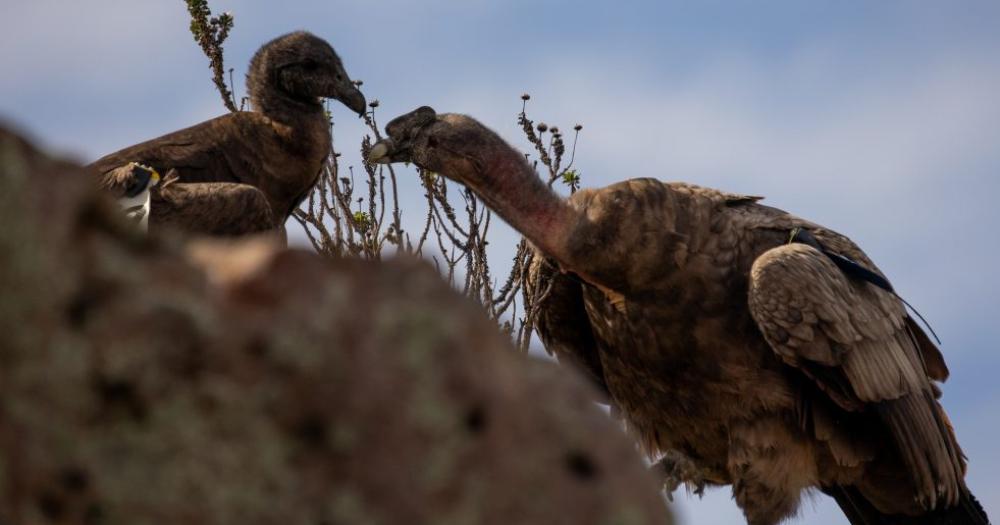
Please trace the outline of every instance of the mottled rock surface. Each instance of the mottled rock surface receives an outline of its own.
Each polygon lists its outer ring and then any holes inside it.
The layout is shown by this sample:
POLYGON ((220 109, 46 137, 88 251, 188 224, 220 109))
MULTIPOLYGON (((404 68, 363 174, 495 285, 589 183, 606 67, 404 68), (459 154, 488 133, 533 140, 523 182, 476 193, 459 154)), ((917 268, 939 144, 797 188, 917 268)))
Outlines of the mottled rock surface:
POLYGON ((160 524, 164 523, 453 524, 669 524, 666 509, 629 439, 588 400, 595 395, 583 381, 517 355, 471 302, 455 295, 424 263, 396 260, 385 264, 324 260, 310 253, 279 250, 263 239, 239 244, 187 244, 180 237, 146 238, 130 229, 92 187, 91 177, 74 165, 43 157, 17 136, 0 130, 0 434, 0 523, 160 524))

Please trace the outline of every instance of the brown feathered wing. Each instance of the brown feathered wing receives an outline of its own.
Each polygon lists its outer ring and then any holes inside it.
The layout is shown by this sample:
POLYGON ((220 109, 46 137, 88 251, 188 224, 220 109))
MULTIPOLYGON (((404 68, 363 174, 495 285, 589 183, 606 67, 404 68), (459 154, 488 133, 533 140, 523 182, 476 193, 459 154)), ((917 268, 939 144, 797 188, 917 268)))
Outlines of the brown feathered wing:
POLYGON ((213 235, 238 235, 266 231, 277 227, 277 221, 266 196, 255 186, 239 182, 250 179, 254 168, 246 159, 255 157, 250 152, 264 150, 263 143, 273 140, 274 129, 267 118, 257 113, 242 112, 225 115, 121 150, 101 158, 87 167, 99 177, 99 184, 112 194, 119 194, 129 182, 130 171, 121 168, 133 162, 150 166, 162 173, 172 172, 179 180, 164 184, 162 190, 154 191, 151 204, 151 224, 157 228, 163 226, 178 228, 189 232, 213 235))
POLYGON ((253 158, 254 150, 261 150, 270 137, 265 136, 275 133, 267 117, 250 111, 224 115, 115 152, 99 159, 87 167, 101 176, 101 185, 111 187, 115 182, 109 179, 117 168, 132 162, 148 165, 164 174, 172 169, 176 170, 182 182, 247 182, 248 171, 247 158, 253 158))
MULTIPOLYGON (((956 504, 964 490, 964 464, 961 453, 946 417, 936 399, 931 379, 943 380, 948 373, 937 349, 924 348, 931 343, 908 317, 899 297, 867 282, 847 276, 823 253, 806 244, 789 244, 768 250, 755 260, 752 268, 749 290, 749 306, 752 315, 769 345, 786 363, 799 369, 808 376, 842 409, 853 412, 873 410, 885 424, 925 508, 956 504)), ((833 248, 878 273, 877 269, 849 240, 831 237, 833 248)))

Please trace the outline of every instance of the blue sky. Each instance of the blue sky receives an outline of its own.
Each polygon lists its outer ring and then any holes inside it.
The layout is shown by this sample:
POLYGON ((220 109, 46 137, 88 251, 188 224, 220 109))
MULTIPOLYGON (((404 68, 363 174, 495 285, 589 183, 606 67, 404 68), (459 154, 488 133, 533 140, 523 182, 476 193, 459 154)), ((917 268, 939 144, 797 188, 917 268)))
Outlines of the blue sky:
MULTIPOLYGON (((936 326, 952 373, 943 398, 970 462, 969 483, 995 517, 1000 516, 1000 456, 993 446, 1000 428, 1000 352, 1000 282, 994 272, 1000 262, 1000 213, 996 204, 1000 183, 1000 2, 614 2, 442 0, 291 1, 283 3, 215 0, 213 9, 234 11, 237 23, 226 49, 228 65, 236 69, 238 93, 244 93, 240 76, 255 48, 273 36, 304 28, 328 39, 340 53, 351 76, 363 79, 367 97, 380 99, 380 121, 422 105, 473 115, 524 149, 515 121, 522 91, 532 93, 530 116, 567 129, 577 122, 585 125, 576 158, 585 185, 599 186, 630 177, 649 176, 768 196, 767 202, 849 234, 875 259, 897 287, 936 326)), ((0 0, 0 71, 0 118, 28 130, 50 147, 88 161, 118 148, 218 115, 224 110, 211 84, 206 62, 188 33, 183 2, 0 0)), ((712 492, 702 500, 677 497, 685 523, 720 524, 741 522, 727 489, 712 492)), ((334 107, 335 141, 348 163, 357 164, 362 128, 346 109, 334 107)), ((846 524, 836 507, 821 496, 805 504, 795 523, 846 524)), ((517 235, 500 228, 492 246, 496 260, 506 260, 517 235)), ((403 205, 418 206, 420 192, 410 183, 403 205)))

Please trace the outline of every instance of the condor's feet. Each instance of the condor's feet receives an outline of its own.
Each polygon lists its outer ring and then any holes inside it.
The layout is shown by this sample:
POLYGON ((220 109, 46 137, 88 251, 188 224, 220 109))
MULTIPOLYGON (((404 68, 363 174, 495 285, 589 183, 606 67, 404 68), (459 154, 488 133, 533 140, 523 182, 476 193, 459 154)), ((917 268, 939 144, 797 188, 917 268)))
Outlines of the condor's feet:
POLYGON ((673 501, 673 493, 681 484, 685 484, 689 491, 699 496, 703 495, 705 487, 712 483, 710 474, 696 465, 690 458, 681 452, 672 450, 665 453, 651 468, 654 473, 660 480, 669 500, 673 501))

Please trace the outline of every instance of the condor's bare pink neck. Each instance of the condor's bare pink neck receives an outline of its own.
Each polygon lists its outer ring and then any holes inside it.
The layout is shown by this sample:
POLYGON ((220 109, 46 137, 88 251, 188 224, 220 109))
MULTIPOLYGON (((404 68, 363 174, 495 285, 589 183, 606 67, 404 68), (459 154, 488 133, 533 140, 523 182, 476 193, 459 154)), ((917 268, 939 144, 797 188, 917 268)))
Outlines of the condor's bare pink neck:
POLYGON ((568 241, 576 224, 578 215, 569 205, 543 182, 519 152, 509 148, 509 151, 493 151, 479 163, 484 172, 466 181, 492 210, 546 254, 556 259, 565 267, 573 266, 574 261, 569 260, 568 241))

